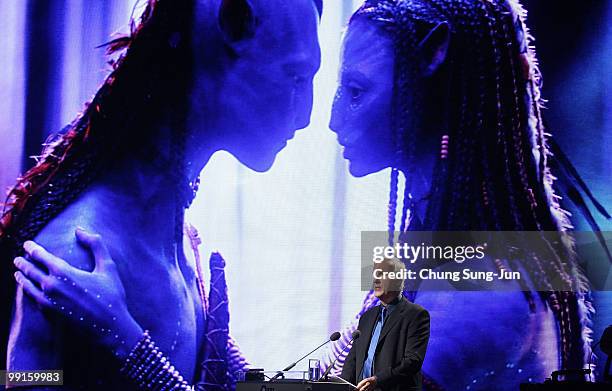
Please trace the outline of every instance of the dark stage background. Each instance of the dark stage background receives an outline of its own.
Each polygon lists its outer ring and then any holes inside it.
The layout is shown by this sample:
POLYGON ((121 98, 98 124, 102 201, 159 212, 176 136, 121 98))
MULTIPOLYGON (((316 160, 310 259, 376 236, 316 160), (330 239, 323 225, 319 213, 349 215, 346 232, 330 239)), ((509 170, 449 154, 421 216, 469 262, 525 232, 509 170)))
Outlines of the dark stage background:
MULTIPOLYGON (((239 166, 228 156, 219 156, 203 174, 203 182, 214 183, 225 190, 237 188, 256 202, 250 205, 239 199, 241 213, 229 211, 233 203, 221 204, 224 195, 200 193, 190 214, 196 225, 216 217, 232 221, 226 230, 218 234, 202 229, 209 246, 223 249, 227 259, 241 259, 228 269, 233 334, 241 343, 247 356, 258 365, 274 368, 294 359, 295 352, 282 350, 297 332, 304 337, 298 343, 304 346, 316 345, 321 336, 350 322, 359 309, 363 298, 357 278, 351 279, 359 264, 356 236, 360 230, 379 230, 385 227, 387 173, 358 180, 349 177, 334 136, 326 127, 335 82, 341 31, 348 17, 360 1, 327 0, 320 33, 324 62, 315 86, 315 107, 311 127, 299 133, 282 154, 270 174, 256 175, 239 166), (305 325, 286 321, 281 330, 270 330, 269 338, 253 338, 258 328, 245 322, 253 313, 252 302, 245 302, 250 287, 231 272, 239 270, 256 273, 258 268, 275 267, 264 262, 272 257, 287 259, 320 259, 319 263, 308 263, 307 275, 312 273, 312 281, 291 280, 294 267, 287 266, 287 284, 283 303, 263 292, 259 302, 272 301, 272 307, 280 309, 298 303, 305 312, 311 311, 313 325, 305 325), (279 253, 266 250, 267 239, 257 235, 262 219, 273 227, 284 230, 287 250, 279 253), (277 203, 266 195, 274 191, 286 198, 278 215, 253 214, 260 206, 277 203), (343 208, 357 197, 366 198, 365 206, 350 215, 343 208), (306 248, 313 241, 323 244, 312 253, 297 252, 293 243, 301 241, 306 248), (317 286, 317 279, 332 272, 344 274, 339 280, 317 286), (293 286, 316 286, 316 291, 306 299, 293 286), (240 249, 217 237, 239 237, 240 249), (330 258, 344 260, 340 266, 328 266, 330 258), (215 204, 225 215, 212 214, 210 204, 215 204), (329 300, 331 291, 341 291, 341 298, 329 300), (237 184, 229 187, 222 183, 223 177, 237 184), (300 216, 306 209, 311 215, 312 221, 300 216), (350 226, 356 232, 344 235, 350 226), (335 310, 327 309, 333 302, 335 310)), ((106 73, 103 49, 94 48, 107 41, 115 30, 125 30, 134 2, 119 0, 0 0, 0 186, 5 190, 18 174, 31 166, 43 140, 70 121, 94 92, 106 73)), ((531 0, 524 3, 529 12, 528 23, 534 35, 544 81, 543 95, 549 101, 544 114, 548 130, 558 141, 595 194, 609 210, 612 205, 612 1, 557 2, 531 0)), ((612 323, 612 294, 594 292, 593 338, 597 340, 606 326, 612 323)), ((575 228, 589 230, 588 224, 573 210, 575 228)), ((612 230, 612 224, 597 217, 602 230, 612 230)), ((603 367, 601 354, 597 367, 603 367)))

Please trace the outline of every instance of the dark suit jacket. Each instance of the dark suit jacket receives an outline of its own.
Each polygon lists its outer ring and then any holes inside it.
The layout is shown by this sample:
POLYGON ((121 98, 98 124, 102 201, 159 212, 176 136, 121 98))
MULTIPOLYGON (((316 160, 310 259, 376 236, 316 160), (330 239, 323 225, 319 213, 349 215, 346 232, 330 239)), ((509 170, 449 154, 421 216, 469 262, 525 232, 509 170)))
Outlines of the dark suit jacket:
MULTIPOLYGON (((381 332, 374 357, 373 368, 373 373, 377 378, 377 387, 384 391, 416 391, 422 389, 422 379, 421 368, 425 355, 430 333, 430 320, 429 313, 422 307, 408 301, 402 297, 396 307, 386 319, 381 332)), ((355 341, 344 363, 341 377, 355 384, 361 373, 377 318, 380 312, 380 304, 365 312, 360 318, 358 328, 361 332, 361 337, 355 341)))

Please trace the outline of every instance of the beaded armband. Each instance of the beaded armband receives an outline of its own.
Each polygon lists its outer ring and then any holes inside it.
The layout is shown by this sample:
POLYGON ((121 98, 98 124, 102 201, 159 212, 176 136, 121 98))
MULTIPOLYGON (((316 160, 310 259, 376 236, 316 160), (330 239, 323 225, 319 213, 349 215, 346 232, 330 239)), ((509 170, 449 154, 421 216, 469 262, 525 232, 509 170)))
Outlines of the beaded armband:
POLYGON ((152 340, 147 329, 134 347, 133 347, 128 356, 124 361, 120 371, 124 376, 136 385, 140 390, 149 390, 162 391, 179 390, 192 391, 193 387, 188 384, 170 362, 168 358, 162 353, 152 340))

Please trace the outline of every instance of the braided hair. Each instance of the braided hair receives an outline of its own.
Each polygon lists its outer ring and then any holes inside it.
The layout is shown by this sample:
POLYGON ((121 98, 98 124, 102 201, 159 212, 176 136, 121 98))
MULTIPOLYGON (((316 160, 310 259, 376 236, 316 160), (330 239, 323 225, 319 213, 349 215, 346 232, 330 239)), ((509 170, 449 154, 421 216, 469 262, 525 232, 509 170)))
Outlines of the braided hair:
MULTIPOLYGON (((95 95, 78 117, 45 146, 37 164, 23 175, 9 192, 0 217, 0 280, 3 313, 1 329, 1 349, 5 349, 11 308, 15 290, 12 259, 21 254, 24 241, 31 239, 72 202, 101 174, 111 169, 122 159, 138 157, 151 160, 154 138, 150 133, 155 131, 155 124, 166 123, 172 128, 172 151, 167 174, 180 178, 176 194, 185 195, 183 183, 186 174, 184 158, 188 89, 191 85, 192 59, 190 42, 194 5, 192 0, 149 0, 137 26, 132 20, 130 34, 113 40, 107 44, 107 52, 117 54, 118 58, 110 62, 113 69, 95 95)), ((182 215, 184 200, 177 200, 176 224, 182 226, 182 215)))
MULTIPOLYGON (((444 78, 447 89, 443 125, 436 136, 442 140, 442 150, 435 163, 426 216, 417 229, 445 231, 462 230, 497 231, 568 231, 571 225, 553 190, 553 178, 546 162, 550 155, 541 114, 543 102, 540 94, 541 80, 532 40, 525 25, 526 12, 516 0, 367 0, 350 21, 366 18, 388 33, 394 43, 395 57, 392 123, 397 152, 396 166, 392 169, 389 208, 389 236, 392 241, 395 222, 398 189, 397 166, 412 167, 420 139, 424 138, 423 116, 419 116, 427 94, 417 70, 420 43, 431 29, 441 23, 449 25, 450 39, 446 60, 436 77, 444 78)), ((572 243, 553 243, 541 234, 546 250, 545 255, 528 253, 529 262, 523 264, 540 286, 550 287, 546 292, 539 292, 554 312, 559 329, 560 367, 565 368, 583 367, 587 361, 588 321, 586 295, 587 287, 584 277, 577 271, 572 243), (555 291, 547 276, 560 276, 567 290, 555 291)), ((410 230, 413 225, 404 222, 409 197, 405 196, 400 225, 401 230, 410 230)), ((531 311, 536 307, 531 291, 525 291, 531 311)))
MULTIPOLYGON (((72 202, 101 174, 116 166, 121 159, 139 157, 150 160, 156 151, 155 138, 150 134, 161 122, 172 128, 171 161, 165 162, 166 174, 177 178, 175 222, 175 233, 177 244, 182 236, 184 209, 192 200, 198 179, 191 183, 186 175, 185 149, 188 100, 193 74, 192 32, 195 0, 146 0, 147 4, 137 24, 132 21, 129 35, 116 38, 106 45, 109 54, 118 54, 118 58, 111 61, 112 71, 82 113, 53 139, 46 144, 35 166, 24 174, 9 192, 0 216, 0 284, 3 315, 0 319, 0 355, 4 361, 11 307, 16 285, 11 273, 15 271, 11 261, 15 256, 23 254, 22 246, 25 241, 34 238, 46 225, 72 202)), ((320 17, 323 10, 322 0, 313 0, 320 17)))

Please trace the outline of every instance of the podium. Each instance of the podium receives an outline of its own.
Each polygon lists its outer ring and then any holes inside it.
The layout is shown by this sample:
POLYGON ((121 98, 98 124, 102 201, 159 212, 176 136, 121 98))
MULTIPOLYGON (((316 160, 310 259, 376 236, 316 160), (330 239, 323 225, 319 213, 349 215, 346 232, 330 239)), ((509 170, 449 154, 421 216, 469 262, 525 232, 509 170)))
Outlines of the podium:
POLYGON ((236 391, 351 391, 355 389, 347 384, 332 382, 319 382, 288 380, 280 380, 276 381, 242 381, 237 383, 236 391))

